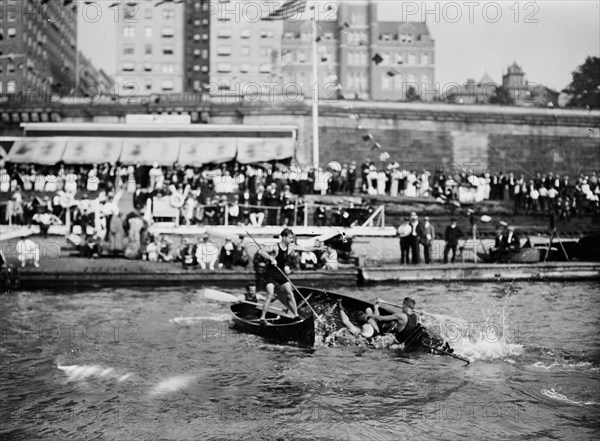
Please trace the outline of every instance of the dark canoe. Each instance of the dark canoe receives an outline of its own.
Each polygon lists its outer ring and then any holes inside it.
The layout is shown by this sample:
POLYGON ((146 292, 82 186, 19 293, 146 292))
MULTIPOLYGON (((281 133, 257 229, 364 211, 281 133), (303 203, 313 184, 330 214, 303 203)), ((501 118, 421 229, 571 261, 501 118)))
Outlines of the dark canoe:
POLYGON ((315 338, 315 330, 314 317, 311 311, 302 309, 300 313, 301 319, 293 319, 281 316, 268 312, 266 316, 268 324, 262 324, 259 320, 261 314, 261 310, 255 306, 242 303, 231 305, 234 327, 240 331, 257 335, 276 342, 295 343, 301 346, 313 347, 315 338))
MULTIPOLYGON (((235 304, 231 306, 233 317, 234 327, 242 332, 258 335, 267 339, 279 342, 290 342, 305 346, 313 346, 315 342, 315 336, 322 341, 329 335, 346 327, 341 320, 338 308, 338 301, 342 299, 342 304, 351 322, 357 324, 356 318, 359 312, 374 307, 372 303, 344 295, 319 289, 306 287, 299 287, 295 296, 299 306, 298 312, 303 319, 297 320, 281 317, 276 320, 277 315, 269 312, 266 317, 269 321, 269 325, 262 325, 258 320, 262 311, 253 305, 243 304, 235 304), (317 313, 320 319, 314 317, 313 311, 317 313), (310 306, 306 304, 307 300, 310 306)), ((405 351, 416 351, 423 350, 428 352, 435 348, 447 351, 452 351, 450 347, 441 339, 434 336, 424 327, 419 325, 412 334, 403 342, 405 351)), ((380 306, 379 311, 381 315, 388 315, 393 313, 390 309, 380 306)))

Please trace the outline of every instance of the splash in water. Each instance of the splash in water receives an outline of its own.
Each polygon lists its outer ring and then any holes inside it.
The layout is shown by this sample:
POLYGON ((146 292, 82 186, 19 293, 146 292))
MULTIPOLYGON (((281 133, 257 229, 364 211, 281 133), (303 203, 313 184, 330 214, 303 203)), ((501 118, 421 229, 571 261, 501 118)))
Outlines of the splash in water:
POLYGON ((83 381, 91 378, 110 379, 115 379, 119 382, 125 381, 133 375, 132 373, 120 374, 112 367, 106 368, 99 365, 75 365, 65 366, 57 365, 58 369, 62 370, 67 376, 67 381, 74 381, 72 382, 83 381))

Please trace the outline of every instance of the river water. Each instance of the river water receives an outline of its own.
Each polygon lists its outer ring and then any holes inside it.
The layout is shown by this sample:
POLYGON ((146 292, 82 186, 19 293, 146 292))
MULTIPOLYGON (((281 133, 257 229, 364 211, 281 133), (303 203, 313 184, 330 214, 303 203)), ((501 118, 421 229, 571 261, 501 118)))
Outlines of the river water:
POLYGON ((74 293, 22 292, 2 297, 1 324, 1 438, 15 440, 45 439, 76 440, 324 439, 387 440, 420 439, 593 439, 600 426, 600 282, 567 283, 437 284, 339 288, 338 292, 369 300, 379 297, 399 304, 407 294, 417 301, 417 306, 440 319, 438 328, 452 343, 456 352, 471 359, 470 366, 446 356, 403 354, 396 351, 352 346, 301 348, 268 343, 256 336, 242 335, 229 328, 228 306, 203 299, 196 290, 172 289, 106 289, 74 293))

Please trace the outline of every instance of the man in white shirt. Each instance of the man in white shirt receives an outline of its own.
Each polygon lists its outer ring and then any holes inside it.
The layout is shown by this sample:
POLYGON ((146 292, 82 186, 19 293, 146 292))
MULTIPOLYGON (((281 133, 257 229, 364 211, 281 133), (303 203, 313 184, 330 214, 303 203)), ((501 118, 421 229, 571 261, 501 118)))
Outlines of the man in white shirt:
POLYGON ((39 259, 40 255, 39 248, 38 244, 27 238, 21 236, 21 240, 17 242, 16 249, 18 255, 18 259, 21 263, 21 267, 25 267, 27 263, 32 263, 35 268, 39 267, 39 259))

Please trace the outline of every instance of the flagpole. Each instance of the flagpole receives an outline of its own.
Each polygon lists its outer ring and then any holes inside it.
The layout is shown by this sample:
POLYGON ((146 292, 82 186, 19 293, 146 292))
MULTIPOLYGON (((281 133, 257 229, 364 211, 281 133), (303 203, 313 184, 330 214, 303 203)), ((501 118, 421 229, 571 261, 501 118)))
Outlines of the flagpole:
POLYGON ((312 57, 313 61, 312 66, 313 92, 312 115, 313 137, 313 163, 318 168, 319 160, 319 137, 318 114, 319 88, 318 81, 318 69, 317 30, 317 19, 316 6, 313 10, 312 27, 312 57))

